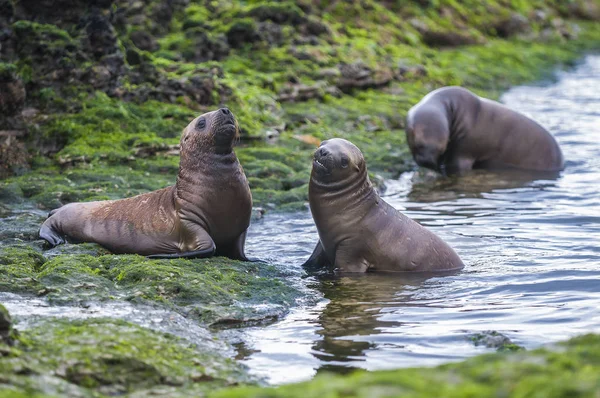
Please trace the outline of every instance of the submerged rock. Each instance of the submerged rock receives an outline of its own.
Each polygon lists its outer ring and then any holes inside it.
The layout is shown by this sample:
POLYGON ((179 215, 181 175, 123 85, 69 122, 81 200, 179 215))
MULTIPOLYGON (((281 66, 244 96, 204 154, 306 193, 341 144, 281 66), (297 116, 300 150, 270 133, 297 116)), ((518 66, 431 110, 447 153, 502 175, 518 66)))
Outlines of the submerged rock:
POLYGON ((488 348, 493 348, 499 351, 517 351, 525 349, 518 345, 513 343, 508 337, 496 331, 482 331, 484 332, 476 333, 468 338, 477 346, 483 345, 488 348))

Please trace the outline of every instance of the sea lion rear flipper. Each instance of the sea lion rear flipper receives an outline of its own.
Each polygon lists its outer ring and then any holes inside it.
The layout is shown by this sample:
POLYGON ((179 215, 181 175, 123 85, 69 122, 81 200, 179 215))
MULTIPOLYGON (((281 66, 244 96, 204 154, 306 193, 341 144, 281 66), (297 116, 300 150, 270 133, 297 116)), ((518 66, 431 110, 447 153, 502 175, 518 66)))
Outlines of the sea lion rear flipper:
POLYGON ((216 245, 210 236, 203 228, 196 224, 188 224, 183 227, 182 232, 187 239, 187 247, 193 247, 195 250, 172 253, 163 253, 148 255, 147 258, 152 259, 163 259, 186 258, 205 258, 213 256, 216 251, 216 245))
POLYGON ((313 252, 309 258, 306 262, 302 264, 302 267, 307 268, 313 270, 317 270, 332 265, 331 261, 327 257, 320 240, 319 240, 313 252))
POLYGON ((47 241, 50 247, 54 247, 61 244, 65 243, 64 237, 57 233, 52 227, 48 226, 48 222, 44 222, 41 227, 39 233, 39 237, 47 241))

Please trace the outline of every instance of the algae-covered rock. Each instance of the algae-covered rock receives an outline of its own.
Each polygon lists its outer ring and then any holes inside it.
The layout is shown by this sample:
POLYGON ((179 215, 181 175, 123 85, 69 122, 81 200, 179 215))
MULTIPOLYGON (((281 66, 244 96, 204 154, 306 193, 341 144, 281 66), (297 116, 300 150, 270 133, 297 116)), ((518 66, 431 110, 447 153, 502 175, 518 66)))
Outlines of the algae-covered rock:
POLYGON ((478 397, 527 396, 554 397, 576 396, 589 397, 597 396, 600 392, 600 386, 597 381, 597 375, 600 370, 600 335, 584 335, 552 347, 526 352, 491 354, 478 356, 459 363, 443 365, 435 368, 417 368, 372 372, 358 371, 346 376, 337 376, 329 374, 319 375, 313 381, 274 388, 238 388, 215 392, 209 396, 219 398, 250 397, 300 397, 304 398, 321 397, 397 397, 401 396, 418 397, 463 397, 467 396, 478 397))
POLYGON ((137 303, 156 303, 178 312, 202 324, 226 324, 274 320, 285 314, 301 293, 284 282, 282 273, 276 267, 266 264, 235 261, 220 257, 207 259, 150 260, 138 255, 110 255, 96 244, 63 245, 59 251, 53 250, 45 257, 33 248, 24 245, 0 248, 0 291, 20 293, 42 296, 55 305, 68 304, 85 306, 90 302, 113 300, 125 300, 137 303))
POLYGON ((32 328, 21 332, 15 346, 0 356, 0 396, 15 392, 33 392, 55 396, 109 396, 135 392, 145 395, 161 395, 164 390, 174 393, 195 395, 229 385, 252 382, 245 369, 218 351, 208 350, 205 345, 196 345, 171 335, 152 331, 126 322, 107 319, 76 321, 49 319, 32 328))
POLYGON ((507 351, 516 351, 523 350, 524 348, 514 343, 506 336, 496 331, 484 331, 482 332, 474 334, 468 338, 477 346, 482 345, 489 348, 495 348, 498 352, 507 351))

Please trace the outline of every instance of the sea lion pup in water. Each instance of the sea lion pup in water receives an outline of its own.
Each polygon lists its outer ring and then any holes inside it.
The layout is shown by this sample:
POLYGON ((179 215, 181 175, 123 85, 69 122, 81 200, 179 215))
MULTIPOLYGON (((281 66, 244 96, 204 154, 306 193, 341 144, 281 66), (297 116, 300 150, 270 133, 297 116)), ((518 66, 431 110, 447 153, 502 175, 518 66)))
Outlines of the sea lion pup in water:
POLYGON ((329 266, 343 272, 392 271, 445 271, 461 269, 465 266, 456 253, 440 238, 416 222, 405 216, 381 199, 368 178, 366 163, 360 150, 352 143, 343 139, 332 139, 323 142, 315 152, 309 188, 309 197, 310 207, 318 232, 320 240, 311 256, 304 265, 311 268, 329 266))
POLYGON ((466 89, 459 87, 444 87, 429 93, 417 104, 410 109, 407 116, 406 135, 409 146, 415 160, 418 165, 449 174, 460 173, 473 169, 522 169, 527 170, 557 172, 563 169, 564 161, 562 153, 555 139, 547 130, 531 119, 497 102, 479 97, 466 89))
POLYGON ((53 246, 64 243, 66 239, 73 242, 95 242, 115 253, 135 253, 153 258, 209 257, 215 254, 241 260, 247 260, 244 250, 246 232, 250 223, 252 204, 251 194, 247 180, 233 149, 233 144, 239 133, 237 121, 227 107, 201 115, 193 120, 183 131, 180 143, 180 164, 176 185, 130 198, 118 200, 72 203, 52 211, 41 227, 39 235, 53 246))

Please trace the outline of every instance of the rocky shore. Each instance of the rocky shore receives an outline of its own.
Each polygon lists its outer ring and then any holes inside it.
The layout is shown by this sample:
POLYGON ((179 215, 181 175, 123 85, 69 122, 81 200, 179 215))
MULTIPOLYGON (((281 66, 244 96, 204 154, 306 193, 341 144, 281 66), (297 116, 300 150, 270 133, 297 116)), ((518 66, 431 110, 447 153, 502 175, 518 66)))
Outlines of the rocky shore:
MULTIPOLYGON (((179 132, 195 115, 225 105, 237 116, 243 135, 236 151, 250 182, 255 206, 271 211, 305 209, 311 152, 320 140, 340 136, 354 141, 364 153, 374 182, 383 189, 382 180, 414 167, 403 134, 405 112, 427 92, 442 85, 461 85, 493 99, 509 86, 546 77, 558 65, 571 65, 585 51, 598 50, 600 41, 600 7, 595 0, 507 2, 493 0, 464 2, 415 0, 401 3, 372 1, 212 2, 137 0, 0 0, 0 292, 0 296, 40 300, 49 306, 83 308, 121 303, 141 308, 158 308, 198 327, 195 341, 115 316, 82 319, 46 317, 12 318, 0 305, 0 396, 183 396, 216 394, 220 396, 342 396, 372 396, 372 391, 428 397, 434 384, 450 395, 481 395, 539 392, 542 396, 597 393, 598 337, 584 336, 550 349, 514 354, 495 354, 437 368, 318 377, 315 381, 276 389, 237 389, 214 392, 235 385, 260 384, 234 359, 231 342, 217 331, 238 326, 264 324, 278 319, 307 294, 302 287, 289 282, 287 265, 236 262, 227 259, 151 261, 136 255, 113 255, 96 245, 69 245, 45 252, 36 234, 48 211, 69 202, 121 198, 172 185, 178 171, 179 132)), ((485 336, 474 341, 502 340, 485 336)))

